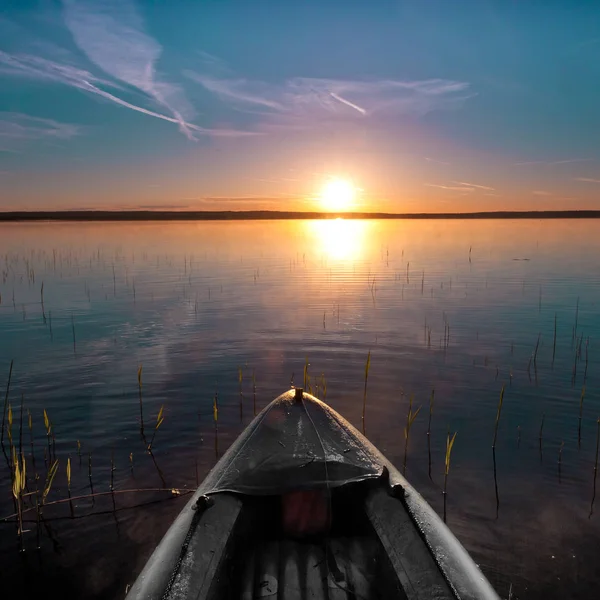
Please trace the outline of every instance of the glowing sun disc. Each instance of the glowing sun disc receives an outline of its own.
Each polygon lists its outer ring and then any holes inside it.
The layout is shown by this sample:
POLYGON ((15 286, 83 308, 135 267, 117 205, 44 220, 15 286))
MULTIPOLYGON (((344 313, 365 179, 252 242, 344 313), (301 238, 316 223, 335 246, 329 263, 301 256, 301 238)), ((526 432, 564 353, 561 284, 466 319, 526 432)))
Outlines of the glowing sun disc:
POLYGON ((354 187, 348 181, 336 179, 328 182, 322 190, 321 197, 322 202, 325 209, 335 211, 347 210, 352 204, 354 197, 354 187))

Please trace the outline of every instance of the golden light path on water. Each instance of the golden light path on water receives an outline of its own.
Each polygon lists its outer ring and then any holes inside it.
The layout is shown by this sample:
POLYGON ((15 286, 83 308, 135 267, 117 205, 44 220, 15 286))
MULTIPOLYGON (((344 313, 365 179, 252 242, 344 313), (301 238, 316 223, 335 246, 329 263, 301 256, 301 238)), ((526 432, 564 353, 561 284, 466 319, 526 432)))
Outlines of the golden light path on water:
POLYGON ((365 253, 372 222, 360 220, 336 218, 331 219, 308 221, 304 222, 308 235, 313 243, 313 247, 318 253, 323 254, 332 260, 349 261, 360 259, 365 253))

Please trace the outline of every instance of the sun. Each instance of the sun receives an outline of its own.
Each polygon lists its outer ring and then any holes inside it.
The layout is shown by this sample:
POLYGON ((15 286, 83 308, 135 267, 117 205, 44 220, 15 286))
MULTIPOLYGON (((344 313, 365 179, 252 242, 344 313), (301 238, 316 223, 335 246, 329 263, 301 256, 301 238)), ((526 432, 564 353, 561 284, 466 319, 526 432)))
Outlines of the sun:
POLYGON ((339 211, 348 210, 352 204, 355 194, 355 190, 352 184, 348 181, 340 179, 335 179, 326 183, 321 193, 321 201, 324 209, 332 211, 339 211))

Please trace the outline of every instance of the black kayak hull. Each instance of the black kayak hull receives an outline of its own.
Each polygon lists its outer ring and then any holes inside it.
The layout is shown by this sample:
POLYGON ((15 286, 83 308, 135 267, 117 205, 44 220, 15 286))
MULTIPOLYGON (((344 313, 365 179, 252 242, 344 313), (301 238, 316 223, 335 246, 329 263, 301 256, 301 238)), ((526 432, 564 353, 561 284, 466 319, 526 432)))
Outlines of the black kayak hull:
POLYGON ((328 406, 309 394, 291 390, 277 398, 257 416, 217 463, 171 526, 153 553, 127 595, 129 600, 157 600, 170 597, 206 599, 224 597, 223 585, 228 586, 222 564, 231 549, 231 538, 241 519, 245 505, 259 497, 270 498, 292 490, 324 487, 341 490, 353 486, 370 486, 364 505, 365 512, 402 588, 400 598, 457 598, 461 600, 499 600, 498 595, 464 548, 432 508, 387 459, 357 430, 328 406), (202 534, 193 533, 202 522, 202 534), (196 583, 192 588, 187 584, 195 578, 196 583))

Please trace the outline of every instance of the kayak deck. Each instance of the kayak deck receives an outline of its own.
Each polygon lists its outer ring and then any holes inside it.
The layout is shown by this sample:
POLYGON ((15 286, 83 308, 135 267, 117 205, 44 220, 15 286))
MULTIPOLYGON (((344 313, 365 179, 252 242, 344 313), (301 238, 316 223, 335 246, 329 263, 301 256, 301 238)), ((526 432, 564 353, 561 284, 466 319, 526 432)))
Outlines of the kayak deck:
POLYGON ((455 598, 422 540, 411 525, 402 529, 398 522, 405 513, 400 501, 372 482, 337 489, 332 492, 332 524, 326 534, 305 539, 295 539, 282 532, 280 497, 236 497, 225 494, 216 497, 214 504, 207 509, 192 533, 187 551, 166 599, 201 598, 221 598, 229 600, 252 600, 260 598, 271 598, 281 600, 351 600, 370 598, 409 600, 420 598, 447 600, 455 598), (399 534, 406 552, 400 554, 394 551, 399 534))

